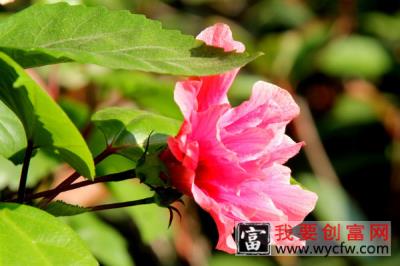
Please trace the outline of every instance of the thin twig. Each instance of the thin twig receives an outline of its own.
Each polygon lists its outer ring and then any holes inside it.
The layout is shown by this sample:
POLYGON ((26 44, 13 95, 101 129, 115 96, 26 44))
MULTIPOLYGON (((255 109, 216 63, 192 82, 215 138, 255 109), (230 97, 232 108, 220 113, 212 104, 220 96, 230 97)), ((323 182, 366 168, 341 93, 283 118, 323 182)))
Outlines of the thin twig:
MULTIPOLYGON (((49 195, 39 203, 39 206, 44 208, 56 197, 68 187, 81 176, 78 172, 75 172, 71 175, 61 183, 55 188, 53 190, 53 194, 49 195)), ((109 156, 115 152, 112 148, 108 147, 94 159, 94 163, 97 164, 99 163, 109 156)))
POLYGON ((135 171, 133 168, 132 170, 128 170, 123 172, 107 175, 98 177, 93 180, 86 180, 76 183, 70 184, 70 185, 58 190, 56 188, 44 191, 29 195, 26 196, 26 200, 31 200, 44 197, 48 197, 52 195, 56 192, 61 193, 67 191, 68 191, 95 184, 99 183, 110 182, 115 182, 135 178, 135 171))
POLYGON ((154 197, 149 197, 143 199, 131 201, 116 203, 100 205, 92 207, 89 207, 90 211, 96 211, 113 209, 125 207, 140 205, 147 204, 151 204, 155 202, 155 201, 154 197))

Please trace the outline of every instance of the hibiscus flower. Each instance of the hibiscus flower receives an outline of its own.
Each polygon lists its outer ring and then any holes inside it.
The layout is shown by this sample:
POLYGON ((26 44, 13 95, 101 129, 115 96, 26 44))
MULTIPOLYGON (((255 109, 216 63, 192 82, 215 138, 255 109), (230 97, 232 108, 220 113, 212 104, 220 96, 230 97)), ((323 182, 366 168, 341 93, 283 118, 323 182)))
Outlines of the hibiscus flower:
MULTIPOLYGON (((176 84, 174 98, 184 116, 184 122, 177 136, 168 139, 168 149, 160 156, 167 166, 172 183, 178 190, 191 197, 206 211, 213 217, 217 226, 219 238, 216 248, 232 254, 237 250, 232 235, 236 221, 266 221, 273 225, 286 224, 293 226, 301 222, 313 209, 316 203, 317 195, 298 186, 290 184, 291 169, 283 165, 287 160, 297 154, 303 144, 295 142, 285 134, 286 125, 299 114, 299 108, 291 96, 287 91, 269 83, 261 81, 255 83, 249 100, 236 107, 231 106, 226 96, 239 68, 223 74, 201 77, 193 77, 176 84)), ((244 52, 243 44, 232 39, 232 34, 229 27, 223 24, 216 24, 200 33, 197 38, 209 45, 222 48, 226 51, 244 52)), ((273 244, 283 244, 273 236, 271 236, 273 244)))

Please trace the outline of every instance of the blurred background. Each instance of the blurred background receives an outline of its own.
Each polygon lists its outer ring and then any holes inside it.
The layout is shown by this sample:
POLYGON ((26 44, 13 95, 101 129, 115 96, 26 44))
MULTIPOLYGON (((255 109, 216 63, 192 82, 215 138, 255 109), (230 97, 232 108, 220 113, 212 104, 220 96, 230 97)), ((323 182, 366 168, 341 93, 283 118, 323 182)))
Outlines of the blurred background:
MULTIPOLYGON (((399 243, 400 197, 400 0, 347 0, 168 0, 70 0, 70 4, 101 5, 113 10, 124 9, 161 21, 165 28, 176 29, 195 36, 204 28, 220 21, 230 25, 236 39, 244 43, 248 52, 261 51, 266 54, 242 69, 230 92, 230 100, 234 106, 249 98, 253 82, 266 79, 292 92, 301 108, 301 115, 288 127, 288 132, 293 138, 307 143, 300 154, 289 162, 294 177, 306 187, 319 195, 318 205, 308 220, 350 220, 392 221, 392 257, 237 257, 213 250, 217 239, 215 224, 209 216, 188 199, 184 208, 180 207, 184 219, 175 219, 172 227, 168 230, 168 211, 155 206, 136 207, 93 214, 87 214, 65 219, 83 238, 102 265, 118 266, 129 265, 247 265, 251 266, 266 265, 400 265, 399 243)), ((180 119, 181 115, 173 100, 173 87, 178 78, 137 72, 115 71, 90 65, 65 64, 35 69, 30 72, 63 108, 89 141, 94 154, 98 153, 104 144, 101 135, 88 123, 92 113, 107 106, 132 106, 180 119)), ((150 193, 147 189, 130 180, 107 186, 96 186, 63 194, 61 198, 69 202, 87 205, 142 198, 150 193)), ((47 154, 39 152, 33 159, 29 180, 32 189, 55 184, 71 170, 47 154)), ((0 158, 0 189, 11 190, 16 188, 20 166, 15 166, 4 158, 0 158)), ((130 161, 120 156, 112 156, 97 167, 98 176, 134 167, 130 161)), ((35 3, 51 3, 60 1, 18 1, 0 8, 0 19, 35 3)))

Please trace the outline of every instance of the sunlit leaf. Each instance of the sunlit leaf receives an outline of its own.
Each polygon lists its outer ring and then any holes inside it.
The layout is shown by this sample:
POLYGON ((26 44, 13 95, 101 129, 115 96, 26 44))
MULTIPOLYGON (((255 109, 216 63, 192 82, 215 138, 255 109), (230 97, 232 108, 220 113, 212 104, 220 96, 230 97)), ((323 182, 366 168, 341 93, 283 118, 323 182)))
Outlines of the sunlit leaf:
POLYGON ((80 133, 68 117, 56 103, 52 100, 50 96, 33 81, 18 64, 6 55, 0 52, 0 71, 1 75, 0 84, 0 99, 15 113, 22 123, 25 131, 26 138, 32 141, 35 148, 40 148, 45 149, 58 155, 84 176, 89 177, 94 176, 94 165, 92 156, 85 142, 80 133))
POLYGON ((0 100, 0 155, 8 158, 22 150, 26 147, 26 138, 23 127, 17 116, 0 100))
POLYGON ((57 201, 52 202, 47 206, 45 210, 54 216, 71 216, 81 214, 87 212, 89 209, 76 205, 74 205, 61 201, 57 200, 57 201))
POLYGON ((28 265, 32 266, 55 265, 99 265, 87 249, 82 240, 78 237, 74 231, 65 224, 42 210, 24 205, 13 204, 9 203, 0 203, 0 243, 2 243, 0 251, 0 261, 2 265, 28 265))
MULTIPOLYGON (((31 187, 35 186, 38 182, 53 172, 59 164, 58 160, 57 160, 51 155, 39 150, 33 158, 31 159, 29 171, 29 177, 27 181, 27 187, 31 187)), ((22 165, 15 165, 14 163, 2 156, 0 156, 0 189, 1 189, 7 186, 13 190, 17 190, 19 184, 19 180, 22 168, 22 165)))
POLYGON ((92 120, 98 129, 104 134, 107 145, 117 150, 117 153, 121 154, 132 160, 138 160, 143 153, 146 142, 149 137, 150 149, 156 149, 161 146, 166 144, 166 138, 170 135, 175 135, 179 128, 180 123, 176 120, 136 109, 115 107, 104 109, 96 113, 92 118, 92 120))
POLYGON ((84 128, 90 119, 90 114, 89 107, 86 105, 82 103, 66 98, 62 98, 58 100, 58 102, 60 106, 76 126, 76 127, 80 129, 84 128))
POLYGON ((69 224, 85 242, 94 255, 105 265, 112 266, 134 266, 133 262, 127 249, 127 242, 115 229, 103 222, 91 213, 86 213, 81 215, 70 217, 66 219, 69 224))
POLYGON ((30 67, 69 61, 74 61, 82 63, 90 63, 118 69, 132 69, 146 71, 184 75, 205 75, 219 73, 241 66, 256 58, 259 54, 249 56, 245 53, 225 53, 220 49, 208 47, 191 36, 182 34, 177 31, 162 29, 160 23, 148 19, 141 15, 132 14, 127 11, 110 11, 103 7, 70 6, 64 2, 52 5, 34 5, 11 17, 0 24, 0 50, 9 54, 21 65, 25 67, 30 67))

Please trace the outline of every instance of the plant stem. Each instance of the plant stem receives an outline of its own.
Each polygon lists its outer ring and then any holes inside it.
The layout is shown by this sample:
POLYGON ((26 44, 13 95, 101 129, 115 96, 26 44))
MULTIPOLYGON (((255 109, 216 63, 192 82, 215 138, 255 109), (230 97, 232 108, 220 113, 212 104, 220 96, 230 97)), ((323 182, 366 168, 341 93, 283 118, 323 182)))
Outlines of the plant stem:
POLYGON ((29 195, 25 198, 28 200, 31 200, 43 197, 49 197, 56 192, 61 193, 63 192, 72 190, 86 186, 96 184, 96 183, 113 182, 121 181, 133 178, 135 178, 135 171, 133 168, 132 170, 128 170, 123 172, 107 175, 98 177, 93 180, 86 180, 76 183, 71 184, 61 189, 56 188, 36 193, 36 194, 29 195))
POLYGON ((154 197, 149 197, 143 199, 131 201, 116 203, 100 205, 92 207, 90 207, 90 211, 97 211, 104 210, 113 209, 131 206, 141 205, 146 204, 150 204, 155 202, 155 201, 154 197))
MULTIPOLYGON (((55 188, 52 190, 53 192, 40 202, 39 205, 40 206, 44 208, 56 197, 70 185, 80 177, 80 174, 77 172, 75 172, 71 175, 61 183, 55 188)), ((115 152, 111 147, 108 147, 94 159, 94 163, 97 164, 115 152)))
POLYGON ((33 148, 33 142, 32 140, 28 140, 22 169, 21 174, 19 187, 18 192, 18 202, 22 203, 25 201, 25 197, 27 178, 28 173, 31 157, 34 149, 33 148))

